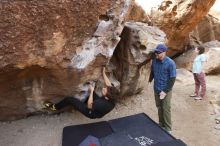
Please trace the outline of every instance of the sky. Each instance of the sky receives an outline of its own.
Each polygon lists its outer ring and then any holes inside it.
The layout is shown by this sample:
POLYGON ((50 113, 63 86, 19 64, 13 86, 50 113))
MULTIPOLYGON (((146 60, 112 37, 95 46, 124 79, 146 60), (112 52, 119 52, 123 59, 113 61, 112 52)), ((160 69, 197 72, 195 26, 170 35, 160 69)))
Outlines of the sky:
POLYGON ((220 12, 220 0, 216 0, 215 4, 214 5, 211 9, 216 11, 220 12))
MULTIPOLYGON (((148 14, 150 12, 151 8, 159 5, 163 0, 135 0, 139 5, 143 7, 143 8, 148 14)), ((220 0, 216 0, 215 4, 214 5, 211 9, 212 10, 214 10, 220 12, 220 0)))
POLYGON ((160 4, 163 0, 135 0, 141 7, 142 5, 142 7, 148 14, 150 12, 151 8, 156 6, 160 4))

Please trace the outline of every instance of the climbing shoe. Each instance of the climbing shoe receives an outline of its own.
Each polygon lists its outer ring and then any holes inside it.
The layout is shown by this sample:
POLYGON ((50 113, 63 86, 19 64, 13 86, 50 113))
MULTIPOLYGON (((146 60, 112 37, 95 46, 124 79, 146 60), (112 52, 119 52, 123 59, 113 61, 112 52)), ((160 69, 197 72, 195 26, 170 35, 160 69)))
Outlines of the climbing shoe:
POLYGON ((56 111, 55 104, 54 104, 50 102, 45 102, 44 105, 45 109, 48 109, 52 111, 56 111))

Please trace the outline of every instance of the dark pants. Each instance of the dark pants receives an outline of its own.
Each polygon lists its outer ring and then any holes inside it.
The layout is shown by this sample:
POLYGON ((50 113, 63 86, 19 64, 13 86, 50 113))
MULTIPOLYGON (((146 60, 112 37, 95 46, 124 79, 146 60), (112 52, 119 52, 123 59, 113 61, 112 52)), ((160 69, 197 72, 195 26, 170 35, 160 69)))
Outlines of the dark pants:
POLYGON ((77 110, 87 117, 92 119, 97 118, 92 109, 88 109, 87 106, 86 102, 82 102, 74 97, 65 97, 64 99, 59 102, 60 103, 55 104, 55 108, 58 110, 59 110, 67 106, 72 106, 77 110))
POLYGON ((155 91, 155 98, 156 106, 158 110, 159 121, 159 125, 164 128, 168 131, 171 131, 172 130, 171 115, 171 104, 172 90, 168 92, 165 98, 161 100, 160 97, 159 93, 156 93, 155 91))

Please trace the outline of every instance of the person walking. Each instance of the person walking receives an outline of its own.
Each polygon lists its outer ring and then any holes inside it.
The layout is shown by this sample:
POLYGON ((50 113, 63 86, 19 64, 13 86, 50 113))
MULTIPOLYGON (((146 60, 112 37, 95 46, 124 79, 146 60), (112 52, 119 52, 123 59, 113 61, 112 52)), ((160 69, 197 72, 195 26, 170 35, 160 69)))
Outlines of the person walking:
POLYGON ((205 74, 203 70, 204 63, 207 61, 207 58, 205 54, 204 55, 205 49, 203 46, 198 46, 195 50, 196 56, 193 62, 192 70, 194 78, 195 84, 195 89, 194 94, 190 95, 190 97, 194 97, 195 100, 202 100, 204 97, 206 93, 206 87, 205 74), (200 90, 201 87, 201 92, 200 90))
POLYGON ((156 57, 152 60, 151 71, 149 79, 149 83, 151 83, 154 78, 154 90, 155 100, 156 106, 158 110, 159 121, 159 125, 166 130, 166 131, 171 132, 172 128, 171 117, 171 105, 172 89, 175 82, 176 76, 176 66, 174 61, 166 55, 167 47, 163 44, 158 44, 154 52, 156 57))

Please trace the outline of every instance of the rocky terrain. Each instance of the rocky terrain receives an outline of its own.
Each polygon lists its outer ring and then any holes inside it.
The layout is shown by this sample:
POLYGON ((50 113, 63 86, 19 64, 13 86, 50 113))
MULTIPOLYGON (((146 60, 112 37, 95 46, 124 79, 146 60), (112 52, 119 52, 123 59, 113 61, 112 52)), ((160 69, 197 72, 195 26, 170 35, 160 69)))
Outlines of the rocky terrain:
MULTIPOLYGON (((62 141, 62 131, 65 126, 95 122, 105 120, 115 119, 116 118, 134 114, 144 112, 157 122, 157 111, 155 105, 151 84, 148 88, 146 83, 146 85, 142 93, 138 95, 123 99, 122 99, 117 103, 116 108, 104 117, 100 119, 88 119, 80 113, 74 110, 72 111, 54 115, 41 115, 28 117, 28 118, 11 122, 0 122, 0 132, 1 130, 0 139, 0 145, 5 146, 5 145, 14 146, 60 146, 62 141)), ((217 146, 220 142, 220 130, 215 130, 215 115, 213 115, 213 106, 208 102, 216 96, 220 99, 220 93, 219 89, 220 83, 220 76, 207 76, 207 95, 205 100, 201 101, 196 101, 188 95, 192 93, 194 88, 192 74, 184 73, 183 74, 179 72, 178 77, 173 90, 172 107, 172 116, 173 128, 172 135, 183 140, 189 146, 202 146, 206 145, 211 146, 217 146)))
MULTIPOLYGON (((5 0, 0 2, 0 32, 1 30, 0 42, 0 120, 10 120, 19 119, 35 113, 41 112, 42 104, 45 100, 58 101, 64 96, 71 96, 82 93, 80 92, 86 89, 86 82, 100 80, 101 69, 103 65, 107 66, 112 78, 118 85, 121 90, 120 96, 133 95, 141 91, 144 88, 142 78, 148 76, 149 61, 150 51, 159 43, 165 42, 170 48, 168 54, 172 56, 183 51, 188 43, 187 39, 189 34, 204 17, 216 0, 208 0, 204 1, 198 0, 177 1, 165 0, 159 6, 152 9, 152 13, 148 15, 144 13, 143 9, 135 5, 133 0, 113 0, 102 1, 98 0, 86 1, 76 1, 78 0, 66 1, 60 0, 56 2, 51 0, 41 1, 34 0, 30 1, 5 0), (146 24, 138 24, 134 21, 143 20, 146 24), (129 90, 135 86, 134 90, 129 90)), ((103 83, 100 81, 99 86, 103 83)))
POLYGON ((137 5, 134 0, 91 0, 87 1, 67 0, 47 0, 43 1, 33 0, 1 0, 0 5, 0 119, 0 145, 31 146, 29 145, 40 146, 45 145, 52 146, 61 145, 62 128, 67 125, 78 124, 112 119, 141 112, 145 112, 157 122, 156 108, 154 104, 152 85, 147 87, 149 72, 151 53, 158 43, 165 43, 169 48, 168 55, 175 60, 178 69, 178 77, 174 89, 174 96, 172 106, 174 128, 173 135, 183 140, 190 146, 204 145, 215 146, 220 143, 220 132, 214 129, 215 124, 212 105, 208 104, 210 100, 220 100, 219 83, 220 63, 219 58, 220 52, 220 28, 219 11, 210 10, 218 0, 164 0, 157 6, 150 8, 147 14, 142 6, 137 5), (96 120, 87 119, 76 111, 60 113, 51 115, 42 109, 44 101, 48 100, 53 102, 61 100, 65 96, 75 96, 81 100, 83 91, 88 90, 88 82, 96 83, 96 92, 99 92, 104 80, 100 78, 103 65, 107 67, 107 73, 113 83, 120 91, 119 97, 120 101, 114 110, 102 119, 96 120), (199 45, 205 46, 209 62, 206 63, 204 70, 207 75, 207 99, 197 102, 188 96, 194 89, 191 71, 192 63, 194 56, 194 48, 199 45))

